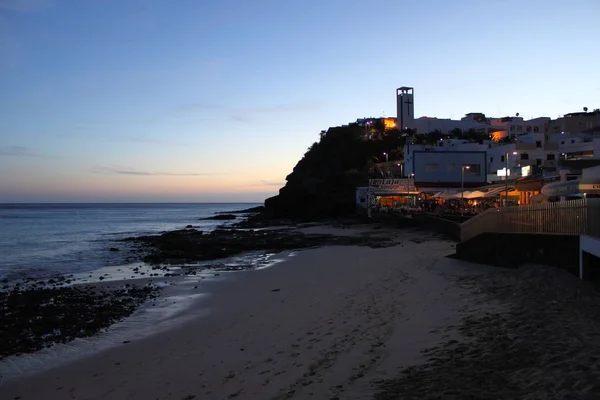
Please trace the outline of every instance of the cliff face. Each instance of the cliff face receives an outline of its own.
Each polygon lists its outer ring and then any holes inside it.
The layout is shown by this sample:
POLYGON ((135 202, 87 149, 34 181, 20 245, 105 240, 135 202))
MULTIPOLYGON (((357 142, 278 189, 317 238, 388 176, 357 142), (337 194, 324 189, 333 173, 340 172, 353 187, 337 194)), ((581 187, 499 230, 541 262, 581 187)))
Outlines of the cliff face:
POLYGON ((279 190, 279 195, 270 198, 265 201, 266 212, 273 217, 299 218, 309 220, 331 217, 338 217, 355 213, 355 187, 368 185, 369 174, 374 163, 381 161, 383 152, 391 153, 393 160, 394 150, 401 146, 401 136, 395 133, 387 135, 381 140, 366 141, 362 139, 364 128, 357 126, 330 128, 320 141, 313 144, 286 178, 287 184, 279 190))

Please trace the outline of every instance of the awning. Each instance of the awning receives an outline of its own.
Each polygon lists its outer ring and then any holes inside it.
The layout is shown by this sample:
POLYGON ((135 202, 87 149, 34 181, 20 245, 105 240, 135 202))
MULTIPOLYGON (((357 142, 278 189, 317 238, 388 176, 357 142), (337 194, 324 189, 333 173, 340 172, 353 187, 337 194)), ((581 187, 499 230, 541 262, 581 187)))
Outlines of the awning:
POLYGON ((451 198, 461 199, 459 198, 467 198, 468 194, 472 192, 466 191, 462 192, 460 192, 453 195, 452 194, 451 198))
POLYGON ((470 192, 469 193, 465 195, 465 198, 471 199, 480 198, 485 197, 483 196, 487 193, 477 190, 476 191, 470 192))
POLYGON ((541 192, 544 197, 573 196, 584 194, 600 194, 600 183, 588 183, 584 184, 580 183, 580 180, 571 180, 573 181, 557 182, 543 186, 541 192))
MULTIPOLYGON (((447 200, 447 199, 454 198, 457 194, 455 191, 444 191, 446 192, 441 192, 435 195, 434 197, 435 197, 447 200)), ((460 198, 460 191, 458 194, 459 196, 460 198)))
MULTIPOLYGON (((486 192, 483 196, 484 198, 499 197, 501 193, 506 191, 506 187, 499 187, 486 192)), ((509 186, 508 189, 510 191, 515 189, 511 186, 509 186)))

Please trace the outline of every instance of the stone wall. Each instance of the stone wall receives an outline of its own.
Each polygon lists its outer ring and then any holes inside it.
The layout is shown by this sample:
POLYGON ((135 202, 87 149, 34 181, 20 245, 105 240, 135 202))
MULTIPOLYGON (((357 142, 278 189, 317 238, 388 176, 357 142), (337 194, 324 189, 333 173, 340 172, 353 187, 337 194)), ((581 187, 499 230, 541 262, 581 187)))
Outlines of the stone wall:
POLYGON ((428 214, 421 213, 413 214, 416 225, 425 229, 433 231, 437 233, 449 235, 453 240, 460 240, 461 234, 461 230, 460 223, 447 219, 438 217, 428 214))
POLYGON ((549 265, 558 267, 576 275, 579 273, 579 235, 553 234, 493 233, 489 232, 477 236, 464 242, 457 244, 456 253, 452 258, 483 264, 515 268, 528 263, 549 265))

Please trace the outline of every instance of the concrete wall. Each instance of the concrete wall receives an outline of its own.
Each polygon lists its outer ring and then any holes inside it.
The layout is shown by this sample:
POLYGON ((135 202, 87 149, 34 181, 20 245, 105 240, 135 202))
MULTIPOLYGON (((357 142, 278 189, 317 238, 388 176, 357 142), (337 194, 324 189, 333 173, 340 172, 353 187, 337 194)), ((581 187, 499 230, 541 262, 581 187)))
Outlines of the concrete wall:
POLYGON ((469 170, 465 169, 464 178, 465 187, 472 186, 476 184, 484 185, 487 181, 487 171, 486 154, 484 151, 478 152, 456 151, 430 152, 425 151, 421 152, 417 151, 413 153, 412 173, 415 174, 414 178, 416 186, 420 183, 453 184, 460 185, 462 180, 462 166, 467 165, 471 167, 469 170))

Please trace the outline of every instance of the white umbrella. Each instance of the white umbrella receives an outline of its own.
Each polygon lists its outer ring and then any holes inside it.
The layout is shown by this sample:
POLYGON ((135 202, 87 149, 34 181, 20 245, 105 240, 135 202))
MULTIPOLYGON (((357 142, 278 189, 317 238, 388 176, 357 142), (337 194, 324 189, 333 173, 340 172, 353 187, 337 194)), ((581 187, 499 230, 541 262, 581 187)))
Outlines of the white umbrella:
POLYGON ((463 191, 465 192, 460 192, 455 194, 450 197, 452 198, 469 198, 467 197, 470 192, 468 191, 463 191))
POLYGON ((475 190, 477 191, 470 192, 463 197, 470 199, 471 199, 484 197, 485 193, 481 191, 475 190))

